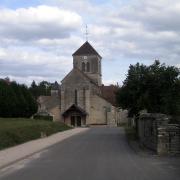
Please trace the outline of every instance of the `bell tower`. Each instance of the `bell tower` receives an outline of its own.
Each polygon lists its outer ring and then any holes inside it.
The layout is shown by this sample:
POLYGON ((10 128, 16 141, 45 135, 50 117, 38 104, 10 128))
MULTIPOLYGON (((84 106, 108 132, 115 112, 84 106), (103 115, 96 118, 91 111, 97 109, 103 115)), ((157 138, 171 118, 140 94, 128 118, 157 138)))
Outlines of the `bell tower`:
POLYGON ((90 78, 96 83, 100 86, 102 85, 101 62, 102 57, 101 57, 97 52, 91 45, 87 40, 78 50, 74 52, 72 56, 73 56, 73 68, 77 68, 87 75, 90 78))

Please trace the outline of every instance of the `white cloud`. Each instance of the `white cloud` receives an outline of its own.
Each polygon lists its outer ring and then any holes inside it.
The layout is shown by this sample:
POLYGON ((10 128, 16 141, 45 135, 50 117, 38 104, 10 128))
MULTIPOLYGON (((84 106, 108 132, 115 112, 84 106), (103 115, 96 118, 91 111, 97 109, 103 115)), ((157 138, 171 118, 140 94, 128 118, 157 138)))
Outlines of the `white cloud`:
POLYGON ((71 31, 75 31, 78 29, 77 27, 81 26, 82 22, 81 18, 77 13, 70 11, 58 8, 59 7, 52 7, 44 5, 40 6, 27 8, 20 8, 15 10, 7 9, 1 9, 0 14, 0 36, 4 38, 26 40, 46 38, 51 38, 49 39, 58 38, 65 38, 70 36, 71 31))
POLYGON ((179 0, 158 0, 154 1, 144 0, 117 1, 111 0, 101 4, 94 1, 86 0, 70 0, 66 1, 62 0, 41 0, 44 5, 35 7, 13 9, 1 9, 0 14, 0 72, 5 76, 9 75, 21 81, 28 81, 33 78, 38 80, 43 79, 51 79, 60 80, 72 68, 72 58, 71 54, 82 44, 84 40, 85 24, 88 24, 89 40, 92 44, 103 57, 103 78, 105 83, 109 83, 124 79, 129 65, 140 61, 141 63, 150 64, 156 58, 165 63, 178 66, 180 57, 180 5, 179 0), (18 68, 24 69, 20 72, 18 68))

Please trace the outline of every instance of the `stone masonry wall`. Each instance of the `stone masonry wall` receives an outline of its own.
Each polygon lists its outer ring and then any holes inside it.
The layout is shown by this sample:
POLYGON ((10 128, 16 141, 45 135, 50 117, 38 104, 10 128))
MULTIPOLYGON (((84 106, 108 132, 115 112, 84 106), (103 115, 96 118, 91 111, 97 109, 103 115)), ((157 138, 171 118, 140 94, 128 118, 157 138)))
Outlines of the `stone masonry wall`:
POLYGON ((169 120, 168 116, 162 114, 144 113, 140 115, 138 122, 138 134, 140 143, 149 148, 155 151, 160 155, 165 154, 175 154, 180 153, 180 126, 176 124, 168 124, 169 120))

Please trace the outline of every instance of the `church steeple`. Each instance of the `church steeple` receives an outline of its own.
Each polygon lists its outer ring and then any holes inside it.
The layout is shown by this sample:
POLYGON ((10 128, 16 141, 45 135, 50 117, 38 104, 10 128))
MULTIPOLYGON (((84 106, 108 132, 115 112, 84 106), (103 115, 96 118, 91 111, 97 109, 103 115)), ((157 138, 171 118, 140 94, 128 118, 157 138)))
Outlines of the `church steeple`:
POLYGON ((92 46, 87 40, 79 49, 74 52, 72 56, 73 56, 73 64, 74 68, 77 68, 84 72, 86 74, 100 86, 101 86, 102 82, 101 75, 101 61, 102 57, 99 54, 92 46))

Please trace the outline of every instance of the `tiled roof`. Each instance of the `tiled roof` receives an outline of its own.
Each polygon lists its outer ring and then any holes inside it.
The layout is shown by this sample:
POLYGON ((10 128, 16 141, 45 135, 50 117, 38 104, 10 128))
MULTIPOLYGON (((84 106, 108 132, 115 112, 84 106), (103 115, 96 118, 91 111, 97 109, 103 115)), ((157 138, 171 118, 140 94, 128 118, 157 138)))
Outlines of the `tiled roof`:
POLYGON ((112 104, 113 106, 117 106, 116 99, 116 94, 119 88, 119 87, 114 85, 106 86, 102 85, 101 87, 102 97, 112 104))
POLYGON ((75 55, 99 55, 97 56, 101 57, 98 53, 91 45, 87 40, 80 48, 73 53, 73 57, 75 55))

